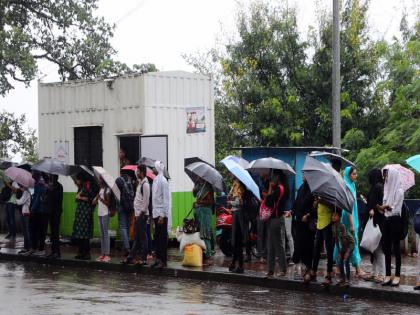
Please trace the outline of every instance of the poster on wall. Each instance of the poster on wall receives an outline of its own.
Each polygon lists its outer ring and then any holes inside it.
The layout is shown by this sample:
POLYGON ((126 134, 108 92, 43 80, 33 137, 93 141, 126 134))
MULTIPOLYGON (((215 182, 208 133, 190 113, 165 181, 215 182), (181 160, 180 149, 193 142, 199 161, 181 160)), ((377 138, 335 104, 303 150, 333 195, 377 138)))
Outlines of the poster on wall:
POLYGON ((67 142, 55 142, 54 147, 54 158, 60 161, 68 164, 69 162, 69 143, 67 142))
POLYGON ((205 116, 205 107, 188 107, 190 108, 186 108, 187 124, 186 130, 187 134, 202 133, 206 131, 205 116))

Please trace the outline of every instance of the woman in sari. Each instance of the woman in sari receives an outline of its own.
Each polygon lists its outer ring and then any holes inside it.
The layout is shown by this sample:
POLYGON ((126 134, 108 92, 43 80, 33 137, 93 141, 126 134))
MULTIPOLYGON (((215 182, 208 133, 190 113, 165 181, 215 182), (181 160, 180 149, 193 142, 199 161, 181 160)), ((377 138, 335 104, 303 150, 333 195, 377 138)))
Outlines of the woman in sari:
POLYGON ((198 222, 200 231, 200 236, 204 241, 206 246, 205 259, 209 259, 211 256, 211 250, 212 228, 211 224, 212 222, 212 211, 214 204, 214 194, 212 186, 207 182, 201 179, 199 179, 196 183, 193 190, 193 194, 196 199, 194 206, 194 214, 195 218, 198 222))
POLYGON ((90 249, 90 240, 93 236, 93 216, 94 208, 93 201, 96 196, 91 182, 80 172, 76 177, 75 182, 78 188, 76 196, 76 209, 72 237, 77 242, 78 248, 78 255, 74 258, 82 260, 91 260, 90 249))
POLYGON ((355 247, 352 253, 350 262, 356 269, 356 274, 361 277, 362 277, 366 274, 361 270, 360 265, 362 260, 359 249, 359 238, 358 234, 359 230, 359 215, 357 201, 357 192, 355 183, 357 179, 357 171, 355 167, 349 166, 344 169, 344 180, 347 186, 351 192, 355 200, 351 214, 346 211, 343 211, 342 219, 341 221, 345 226, 348 232, 352 234, 354 238, 355 242, 355 247))

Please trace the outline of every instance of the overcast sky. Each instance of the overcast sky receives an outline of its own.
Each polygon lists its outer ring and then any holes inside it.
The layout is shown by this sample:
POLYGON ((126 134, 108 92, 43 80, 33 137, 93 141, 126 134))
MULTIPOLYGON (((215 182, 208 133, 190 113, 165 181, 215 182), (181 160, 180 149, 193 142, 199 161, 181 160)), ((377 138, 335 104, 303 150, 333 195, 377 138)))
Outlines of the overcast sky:
MULTIPOLYGON (((104 0, 100 0, 98 14, 104 16, 108 22, 117 23, 117 27, 112 42, 118 53, 117 59, 128 64, 153 63, 161 70, 192 70, 185 62, 181 55, 206 50, 214 46, 217 40, 232 33, 234 25, 235 12, 239 6, 246 5, 249 0, 104 0)), ((371 0, 369 15, 369 21, 372 31, 372 35, 376 38, 391 38, 398 33, 399 24, 403 10, 410 13, 420 9, 415 0, 371 0)), ((37 82, 33 81, 30 88, 26 88, 20 83, 15 83, 15 90, 11 91, 6 97, 0 99, 0 108, 20 114, 26 112, 30 127, 37 128, 37 82)), ((309 25, 315 25, 314 9, 316 1, 329 10, 332 5, 332 0, 301 0, 299 1, 289 1, 289 6, 297 6, 298 14, 298 24, 302 34, 306 34, 309 25)), ((39 68, 44 82, 58 81, 54 66, 43 62, 39 68)))

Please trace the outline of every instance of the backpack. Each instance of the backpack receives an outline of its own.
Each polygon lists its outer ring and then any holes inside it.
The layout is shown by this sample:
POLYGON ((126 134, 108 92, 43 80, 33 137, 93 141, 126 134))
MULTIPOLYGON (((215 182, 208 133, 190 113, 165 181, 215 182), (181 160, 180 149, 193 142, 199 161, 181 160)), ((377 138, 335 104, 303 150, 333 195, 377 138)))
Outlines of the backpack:
POLYGON ((110 217, 114 217, 117 212, 117 200, 114 194, 111 189, 110 199, 110 203, 108 207, 110 217))
POLYGON ((413 222, 415 232, 420 235, 420 207, 419 207, 416 212, 415 216, 414 217, 414 224, 413 222))
POLYGON ((0 203, 5 203, 9 201, 11 197, 12 193, 12 191, 10 187, 6 186, 4 186, 1 191, 0 196, 0 203))
POLYGON ((120 204, 123 208, 125 211, 130 212, 134 210, 134 200, 135 196, 133 188, 132 183, 127 180, 123 178, 122 179, 121 184, 122 184, 120 204))
POLYGON ((248 190, 246 190, 245 195, 244 205, 243 206, 244 212, 247 218, 251 220, 255 219, 258 215, 260 207, 260 202, 257 197, 254 196, 253 193, 248 190))
POLYGON ((404 240, 407 236, 408 234, 410 217, 409 214, 409 209, 405 203, 404 201, 402 206, 401 213, 401 235, 400 240, 404 240))

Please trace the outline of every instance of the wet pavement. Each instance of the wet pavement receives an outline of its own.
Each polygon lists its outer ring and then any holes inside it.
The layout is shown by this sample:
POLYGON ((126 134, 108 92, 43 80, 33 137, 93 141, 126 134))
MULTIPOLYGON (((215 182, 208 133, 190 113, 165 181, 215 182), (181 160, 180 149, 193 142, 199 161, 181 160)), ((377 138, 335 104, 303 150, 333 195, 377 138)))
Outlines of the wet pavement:
MULTIPOLYGON (((349 292, 331 288, 335 295, 322 294, 319 285, 312 286, 311 290, 303 289, 300 281, 294 281, 293 267, 289 268, 288 276, 281 281, 268 282, 264 277, 266 265, 256 262, 249 263, 244 277, 237 278, 226 271, 230 261, 219 252, 213 257, 211 265, 200 268, 187 268, 181 266, 181 256, 176 248, 170 249, 168 271, 172 278, 150 275, 148 267, 137 274, 137 270, 120 264, 121 252, 113 251, 111 264, 89 264, 89 268, 74 268, 72 259, 75 254, 75 248, 66 244, 62 248, 62 266, 57 266, 30 262, 18 263, 0 262, 1 299, 10 294, 10 303, 0 303, 0 314, 16 309, 16 305, 23 308, 17 314, 63 314, 76 314, 79 308, 83 314, 105 313, 117 311, 121 313, 156 313, 157 307, 160 314, 206 314, 267 313, 294 314, 304 312, 308 314, 373 314, 379 312, 389 314, 395 309, 395 314, 420 314, 420 306, 396 305, 395 301, 408 301, 420 304, 420 294, 415 294, 412 288, 417 276, 417 259, 404 256, 402 272, 404 276, 400 288, 385 288, 375 283, 353 279, 352 288, 360 291, 349 292), (123 273, 98 270, 125 270, 123 273), (370 300, 376 296, 384 301, 370 300), (280 290, 286 288, 300 291, 280 290), (350 296, 361 297, 362 299, 351 298, 350 296), (391 294, 394 303, 388 298, 391 294), (201 281, 188 279, 192 277, 201 281)), ((9 242, 1 244, 0 258, 9 255, 6 260, 18 260, 16 253, 22 245, 22 241, 19 237, 15 243, 9 242)), ((363 267, 366 271, 370 271, 368 257, 364 257, 363 267)), ((92 258, 99 256, 99 249, 94 247, 92 258)), ((325 262, 321 262, 320 276, 322 274, 325 262)))
POLYGON ((52 266, 33 263, 0 262, 0 314, 174 314, 303 314, 420 314, 420 310, 418 306, 323 295, 274 289, 262 289, 261 287, 219 283, 211 281, 201 281, 102 271, 52 266))

